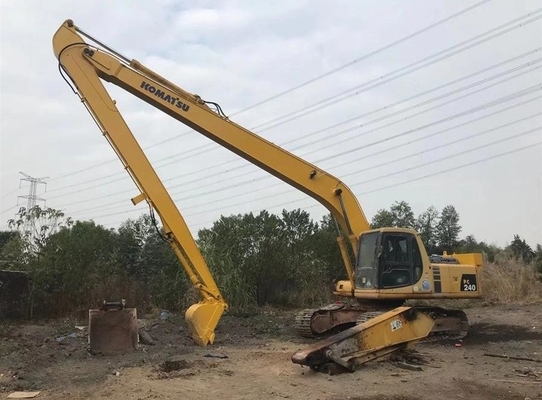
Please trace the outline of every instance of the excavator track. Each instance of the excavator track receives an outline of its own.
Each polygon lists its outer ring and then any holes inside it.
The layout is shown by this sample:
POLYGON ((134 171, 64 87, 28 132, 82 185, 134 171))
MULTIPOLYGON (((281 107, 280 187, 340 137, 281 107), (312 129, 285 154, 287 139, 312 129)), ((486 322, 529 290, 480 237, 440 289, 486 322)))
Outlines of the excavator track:
MULTIPOLYGON (((370 320, 395 308, 390 305, 386 306, 369 303, 353 305, 337 303, 320 308, 300 310, 295 319, 295 329, 298 335, 307 338, 323 338, 370 320)), ((435 324, 429 335, 421 342, 428 343, 446 340, 459 340, 467 335, 469 327, 468 318, 464 311, 460 310, 445 309, 440 307, 416 306, 415 308, 429 316, 435 320, 435 324)))
POLYGON ((333 303, 320 308, 308 309, 301 310, 296 316, 295 321, 295 327, 296 333, 302 337, 311 338, 326 337, 332 334, 340 332, 357 324, 357 321, 360 315, 367 312, 380 311, 384 312, 393 309, 396 305, 385 307, 375 303, 369 302, 362 304, 333 303))
POLYGON ((305 309, 297 313, 295 320, 295 327, 296 333, 302 337, 310 338, 314 338, 315 336, 312 331, 311 327, 311 323, 312 317, 314 313, 318 312, 318 309, 305 309))
POLYGON ((430 316, 435 320, 435 324, 429 336, 422 341, 425 343, 449 340, 458 340, 462 339, 467 335, 469 328, 469 323, 468 318, 465 312, 461 310, 451 309, 446 309, 439 307, 414 307, 417 309, 430 316))

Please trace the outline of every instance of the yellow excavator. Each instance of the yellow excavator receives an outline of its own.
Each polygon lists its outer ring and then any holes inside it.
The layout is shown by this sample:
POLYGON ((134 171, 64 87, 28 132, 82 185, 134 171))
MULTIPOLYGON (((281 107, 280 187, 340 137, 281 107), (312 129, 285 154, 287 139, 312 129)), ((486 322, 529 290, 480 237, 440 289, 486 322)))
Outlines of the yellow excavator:
POLYGON ((70 20, 66 20, 54 34, 53 48, 62 75, 85 106, 133 180, 140 193, 131 199, 134 205, 146 200, 153 220, 155 211, 162 223, 164 239, 168 241, 194 286, 201 295, 201 301, 188 308, 185 318, 193 339, 201 346, 212 344, 215 338, 215 329, 227 305, 182 216, 107 91, 102 80, 116 85, 315 199, 328 209, 336 225, 338 244, 348 279, 335 283, 334 294, 346 301, 300 312, 295 319, 297 333, 306 337, 325 337, 313 346, 292 356, 292 361, 321 371, 332 365, 351 371, 355 366, 433 335, 463 337, 468 329, 468 321, 463 311, 427 306, 408 307, 403 304, 410 299, 454 299, 477 298, 481 297, 480 274, 483 256, 477 253, 429 256, 418 233, 412 229, 390 228, 371 229, 362 209, 352 191, 337 178, 235 123, 226 116, 218 104, 186 91, 136 61, 123 56, 83 31, 70 20))

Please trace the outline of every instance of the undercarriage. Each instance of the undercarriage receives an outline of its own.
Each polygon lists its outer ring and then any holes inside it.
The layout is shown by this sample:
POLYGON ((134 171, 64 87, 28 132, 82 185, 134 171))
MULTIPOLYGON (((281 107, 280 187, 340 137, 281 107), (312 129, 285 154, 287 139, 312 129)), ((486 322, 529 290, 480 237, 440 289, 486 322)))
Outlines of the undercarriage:
MULTIPOLYGON (((352 304, 338 302, 319 308, 302 310, 295 317, 295 329, 300 336, 310 338, 324 338, 365 322, 394 309, 402 305, 403 301, 395 302, 375 302, 368 301, 352 304)), ((450 339, 458 340, 466 336, 469 328, 468 319, 464 311, 438 307, 424 306, 415 306, 414 308, 431 317, 435 322, 429 335, 423 340, 424 342, 437 340, 450 339)))

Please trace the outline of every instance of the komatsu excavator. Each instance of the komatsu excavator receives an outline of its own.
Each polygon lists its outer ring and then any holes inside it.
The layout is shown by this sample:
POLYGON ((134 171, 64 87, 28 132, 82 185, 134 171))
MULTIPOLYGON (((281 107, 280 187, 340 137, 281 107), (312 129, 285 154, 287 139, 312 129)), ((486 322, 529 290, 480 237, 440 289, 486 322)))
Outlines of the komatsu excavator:
POLYGON ((429 257, 418 233, 412 229, 394 228, 371 229, 362 209, 352 191, 337 178, 231 121, 217 104, 184 90, 138 62, 125 57, 84 32, 70 20, 66 20, 54 34, 53 48, 62 76, 74 84, 73 90, 85 106, 121 161, 140 193, 131 200, 134 205, 146 200, 153 218, 155 211, 161 219, 164 237, 170 244, 194 286, 201 295, 201 301, 188 308, 185 315, 187 324, 194 340, 201 346, 212 344, 215 338, 215 329, 227 305, 182 216, 107 91, 102 80, 116 85, 315 199, 328 209, 336 225, 338 244, 348 279, 335 283, 334 294, 345 301, 320 308, 302 311, 296 318, 296 329, 302 336, 319 337, 328 336, 314 345, 293 355, 292 361, 320 371, 332 365, 352 371, 359 364, 412 344, 431 335, 464 336, 469 328, 465 312, 434 307, 406 307, 403 302, 410 299, 454 299, 477 298, 481 296, 480 275, 482 256, 476 253, 435 256, 429 257))

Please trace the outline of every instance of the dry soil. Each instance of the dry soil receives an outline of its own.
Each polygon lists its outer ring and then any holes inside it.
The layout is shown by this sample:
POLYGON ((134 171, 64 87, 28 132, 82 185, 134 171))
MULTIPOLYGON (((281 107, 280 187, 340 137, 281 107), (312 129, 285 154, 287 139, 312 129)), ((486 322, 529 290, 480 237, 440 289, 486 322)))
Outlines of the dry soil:
POLYGON ((366 364, 354 373, 329 376, 294 364, 289 359, 294 352, 310 344, 311 340, 297 338, 292 328, 293 312, 265 311, 257 315, 245 317, 224 316, 219 325, 216 343, 206 348, 199 348, 190 341, 181 315, 174 315, 165 321, 149 319, 143 321, 156 345, 142 345, 133 352, 115 357, 89 354, 86 333, 75 328, 76 321, 53 321, 37 323, 0 323, 0 398, 6 398, 10 392, 18 390, 40 390, 39 399, 314 399, 330 400, 357 399, 385 400, 438 399, 542 399, 542 362, 494 358, 483 355, 488 353, 542 360, 542 304, 519 306, 479 307, 466 309, 472 328, 459 347, 454 342, 420 343, 416 348, 428 363, 422 366, 422 372, 399 369, 391 360, 382 360, 366 364))

